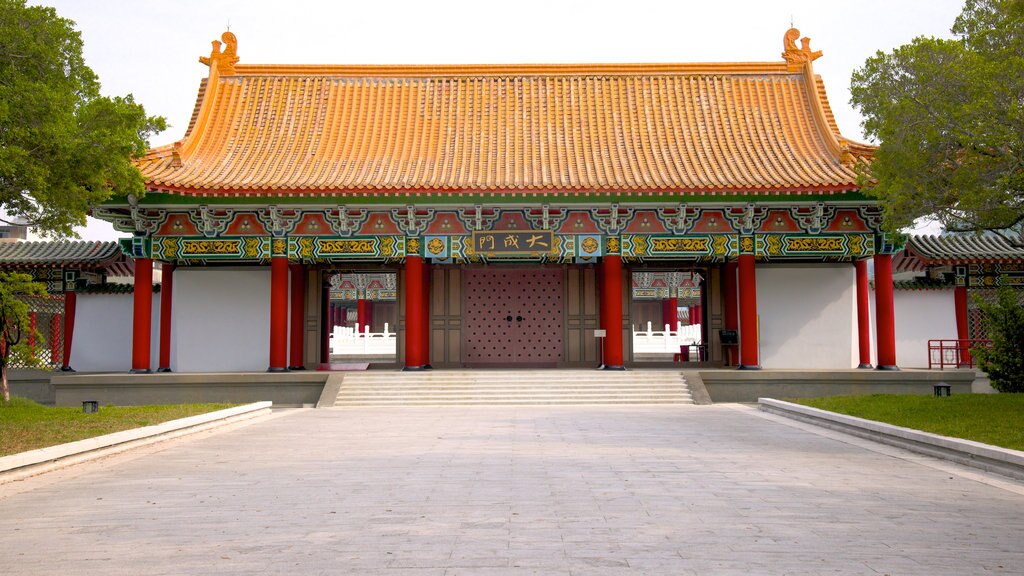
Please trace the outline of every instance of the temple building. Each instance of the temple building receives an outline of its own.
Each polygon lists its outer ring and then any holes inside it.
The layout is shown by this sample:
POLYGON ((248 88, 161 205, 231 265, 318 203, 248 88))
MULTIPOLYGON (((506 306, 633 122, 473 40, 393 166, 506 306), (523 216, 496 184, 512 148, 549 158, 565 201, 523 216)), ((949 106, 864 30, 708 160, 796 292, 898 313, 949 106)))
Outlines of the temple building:
POLYGON ((685 362, 745 368, 896 368, 891 254, 897 249, 880 232, 881 209, 858 186, 855 164, 872 158, 873 148, 842 137, 812 62, 820 56, 793 28, 784 34, 781 60, 750 63, 539 65, 261 65, 244 63, 235 35, 226 32, 202 61, 210 67, 181 140, 149 150, 138 162, 148 193, 109 201, 94 213, 134 236, 122 248, 136 260, 132 371, 225 371, 314 369, 361 356, 349 339, 383 335, 394 342, 364 342, 370 363, 412 369, 458 367, 628 367, 640 363, 685 362), (152 314, 152 272, 157 261, 163 270, 159 314, 152 314), (867 262, 874 259, 874 294, 870 293, 867 262))

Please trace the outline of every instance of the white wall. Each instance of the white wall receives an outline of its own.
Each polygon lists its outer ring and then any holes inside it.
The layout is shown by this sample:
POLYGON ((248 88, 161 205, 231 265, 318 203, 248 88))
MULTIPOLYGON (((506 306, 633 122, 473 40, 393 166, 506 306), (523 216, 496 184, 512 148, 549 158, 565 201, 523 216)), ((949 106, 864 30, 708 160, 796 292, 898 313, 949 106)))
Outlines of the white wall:
MULTIPOLYGON (((81 293, 76 296, 75 326, 71 351, 70 366, 78 372, 128 372, 131 368, 132 356, 133 308, 133 294, 87 294, 81 293)), ((159 293, 154 293, 152 308, 151 347, 151 369, 157 369, 159 342, 159 293)))
POLYGON ((957 339, 955 314, 954 289, 945 290, 895 290, 894 295, 894 304, 897 366, 907 368, 928 368, 927 341, 931 339, 957 339))
POLYGON ((846 369, 857 366, 856 344, 855 269, 851 264, 824 264, 779 266, 760 264, 756 267, 758 313, 760 317, 760 363, 763 368, 778 368, 846 369))
POLYGON ((175 269, 173 283, 171 369, 176 372, 266 371, 269 365, 270 268, 182 268, 175 269))

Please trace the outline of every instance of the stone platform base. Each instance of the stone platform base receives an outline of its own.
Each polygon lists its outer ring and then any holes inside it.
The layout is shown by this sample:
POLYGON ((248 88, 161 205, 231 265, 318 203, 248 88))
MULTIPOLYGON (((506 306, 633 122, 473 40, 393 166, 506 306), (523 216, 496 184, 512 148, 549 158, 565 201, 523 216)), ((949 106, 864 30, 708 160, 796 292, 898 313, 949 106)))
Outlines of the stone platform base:
MULTIPOLYGON (((212 402, 246 403, 271 400, 275 406, 311 406, 324 403, 321 397, 330 374, 368 374, 396 386, 409 385, 408 379, 425 377, 395 370, 378 373, 349 372, 345 373, 314 371, 275 373, 169 373, 147 374, 108 373, 98 374, 53 374, 50 379, 56 406, 80 406, 82 401, 95 400, 101 404, 130 405, 212 402)), ((649 372, 683 372, 697 403, 756 402, 759 397, 796 398, 867 394, 932 394, 934 384, 947 383, 954 394, 971 393, 976 374, 973 370, 928 371, 924 370, 879 371, 875 370, 775 370, 741 371, 733 369, 687 370, 631 369, 620 374, 623 379, 636 378, 650 380, 649 372)), ((427 374, 440 388, 452 388, 466 374, 493 377, 500 372, 460 370, 456 371, 436 370, 427 374)), ((552 370, 529 372, 540 373, 554 392, 558 383, 579 372, 596 381, 603 375, 596 371, 552 370)))
POLYGON ((271 400, 275 406, 291 407, 316 405, 330 373, 313 371, 297 371, 277 373, 183 373, 133 374, 117 373, 71 374, 56 374, 51 377, 56 406, 80 406, 82 401, 95 400, 101 405, 138 405, 221 402, 230 403, 247 403, 271 400))
POLYGON ((974 370, 958 370, 936 371, 907 369, 898 371, 860 370, 755 370, 743 371, 732 369, 718 370, 699 370, 699 375, 713 402, 757 402, 760 397, 783 398, 806 398, 849 395, 886 394, 933 394, 935 384, 942 383, 950 385, 953 394, 970 394, 976 375, 974 370))

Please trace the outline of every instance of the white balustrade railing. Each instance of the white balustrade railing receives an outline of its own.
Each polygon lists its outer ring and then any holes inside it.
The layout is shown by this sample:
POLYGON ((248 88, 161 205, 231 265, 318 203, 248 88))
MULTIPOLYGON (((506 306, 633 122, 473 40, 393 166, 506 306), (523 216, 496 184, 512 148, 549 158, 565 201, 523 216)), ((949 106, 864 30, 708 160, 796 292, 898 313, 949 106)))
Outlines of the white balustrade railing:
POLYGON ((397 334, 390 332, 388 323, 384 323, 384 332, 374 333, 369 331, 369 326, 362 326, 363 330, 359 331, 360 326, 353 327, 335 326, 330 339, 331 355, 395 355, 397 351, 397 334))
POLYGON ((701 324, 678 326, 678 331, 672 331, 669 325, 665 325, 663 331, 653 331, 651 322, 648 322, 646 331, 633 331, 633 347, 634 353, 669 353, 674 354, 679 353, 681 346, 702 344, 701 324))

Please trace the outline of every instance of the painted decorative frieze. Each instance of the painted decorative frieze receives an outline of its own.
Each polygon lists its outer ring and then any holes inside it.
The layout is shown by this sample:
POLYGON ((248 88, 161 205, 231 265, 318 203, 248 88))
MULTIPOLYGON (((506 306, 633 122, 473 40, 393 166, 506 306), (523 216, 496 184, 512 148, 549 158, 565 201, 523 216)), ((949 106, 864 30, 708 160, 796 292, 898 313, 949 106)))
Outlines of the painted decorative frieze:
POLYGON ((263 261, 275 255, 304 262, 400 260, 407 255, 419 255, 437 262, 484 262, 492 260, 518 260, 587 263, 606 255, 620 255, 628 260, 688 259, 719 262, 746 253, 762 259, 846 259, 869 256, 888 247, 879 234, 881 211, 873 206, 831 205, 819 202, 796 205, 753 204, 645 207, 610 205, 591 207, 491 207, 480 205, 446 208, 400 207, 370 208, 341 206, 324 208, 269 206, 243 209, 200 205, 176 210, 135 209, 131 216, 116 220, 118 225, 152 241, 152 252, 148 246, 126 246, 126 253, 185 263, 224 260, 263 261))

